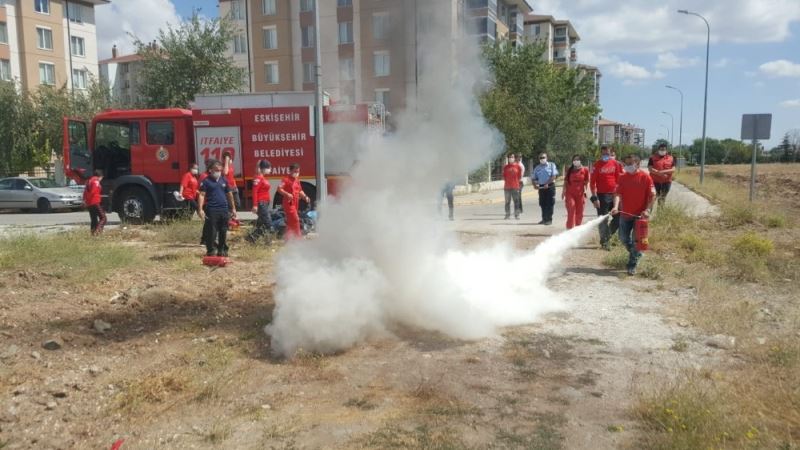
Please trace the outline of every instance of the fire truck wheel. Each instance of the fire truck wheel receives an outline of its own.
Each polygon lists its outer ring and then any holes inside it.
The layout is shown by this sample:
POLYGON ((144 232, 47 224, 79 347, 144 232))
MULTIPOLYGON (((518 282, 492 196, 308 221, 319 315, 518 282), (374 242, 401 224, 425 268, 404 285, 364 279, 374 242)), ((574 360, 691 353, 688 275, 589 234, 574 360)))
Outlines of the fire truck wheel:
POLYGON ((121 196, 119 208, 119 214, 120 218, 123 223, 139 224, 152 222, 155 218, 155 208, 149 194, 143 189, 136 187, 125 189, 121 196))

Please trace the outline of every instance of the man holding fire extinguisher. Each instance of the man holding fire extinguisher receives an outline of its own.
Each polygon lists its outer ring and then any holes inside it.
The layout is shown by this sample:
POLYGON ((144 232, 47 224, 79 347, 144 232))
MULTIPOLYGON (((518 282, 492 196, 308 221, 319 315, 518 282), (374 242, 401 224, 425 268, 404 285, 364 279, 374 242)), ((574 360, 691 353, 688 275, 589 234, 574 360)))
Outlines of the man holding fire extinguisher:
POLYGON ((635 275, 638 262, 642 255, 641 250, 646 249, 647 243, 646 229, 649 216, 648 212, 656 198, 656 193, 653 181, 647 172, 639 169, 640 157, 634 154, 624 157, 624 172, 620 177, 614 195, 614 202, 611 214, 615 216, 619 215, 619 239, 627 249, 629 253, 627 268, 628 275, 635 275))
POLYGON ((282 206, 285 214, 286 226, 285 238, 288 240, 293 238, 297 239, 302 238, 299 215, 299 205, 301 200, 305 201, 310 204, 311 200, 303 191, 301 183, 299 179, 300 175, 300 165, 294 162, 290 167, 290 175, 284 178, 277 192, 281 194, 282 202, 282 206))

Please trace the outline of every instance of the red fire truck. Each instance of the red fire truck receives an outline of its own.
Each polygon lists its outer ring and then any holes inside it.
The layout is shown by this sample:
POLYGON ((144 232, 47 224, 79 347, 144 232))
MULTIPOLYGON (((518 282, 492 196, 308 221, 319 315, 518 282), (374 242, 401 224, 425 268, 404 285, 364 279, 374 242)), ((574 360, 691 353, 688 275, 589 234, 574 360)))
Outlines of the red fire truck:
MULTIPOLYGON (((64 118, 64 154, 65 174, 79 183, 86 182, 94 169, 102 169, 105 175, 103 182, 104 202, 107 209, 118 213, 122 221, 128 223, 152 222, 157 215, 171 216, 185 209, 185 205, 176 199, 181 177, 195 161, 203 172, 207 159, 221 159, 224 153, 232 153, 235 177, 246 206, 250 205, 252 180, 258 160, 267 159, 273 164, 273 177, 279 179, 288 174, 291 163, 300 163, 303 189, 310 198, 316 198, 315 173, 316 173, 313 94, 303 93, 276 93, 209 96, 198 97, 190 109, 128 110, 107 110, 95 116, 90 123, 70 118, 64 118)), ((327 167, 334 167, 326 173, 329 193, 335 195, 343 176, 351 165, 341 147, 353 144, 341 141, 348 133, 337 132, 337 128, 357 127, 362 133, 365 127, 380 132, 384 130, 385 114, 381 104, 326 106, 323 114, 325 131, 333 138, 325 140, 336 146, 326 159, 327 167)))

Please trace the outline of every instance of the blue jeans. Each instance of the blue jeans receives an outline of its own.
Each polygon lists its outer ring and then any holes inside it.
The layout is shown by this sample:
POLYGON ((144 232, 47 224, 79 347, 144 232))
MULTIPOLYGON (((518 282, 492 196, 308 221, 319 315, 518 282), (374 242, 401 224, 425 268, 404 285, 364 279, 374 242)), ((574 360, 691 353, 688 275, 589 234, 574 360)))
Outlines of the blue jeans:
POLYGON ((619 239, 629 252, 629 257, 627 265, 627 269, 635 269, 639 260, 643 254, 636 249, 635 231, 634 231, 636 219, 624 217, 620 217, 619 222, 619 239))

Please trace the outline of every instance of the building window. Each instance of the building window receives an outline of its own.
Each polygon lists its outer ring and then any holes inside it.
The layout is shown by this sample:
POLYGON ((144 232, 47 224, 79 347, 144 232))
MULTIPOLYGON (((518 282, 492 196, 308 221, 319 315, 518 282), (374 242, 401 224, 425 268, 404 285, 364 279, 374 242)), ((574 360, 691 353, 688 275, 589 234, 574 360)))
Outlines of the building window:
POLYGON ((50 63, 39 63, 40 84, 47 85, 55 85, 55 65, 50 63))
POLYGON ((302 48, 311 48, 315 47, 315 30, 314 26, 306 26, 301 28, 302 40, 302 48))
POLYGON ((541 32, 541 26, 537 24, 537 25, 534 26, 534 34, 538 36, 541 32))
POLYGON ((8 37, 7 26, 6 22, 0 22, 0 44, 8 44, 8 37))
POLYGON ((72 80, 74 89, 79 89, 83 90, 87 89, 88 85, 88 73, 86 70, 82 70, 74 69, 72 72, 72 80))
POLYGON ((263 27, 263 49, 278 49, 277 34, 277 30, 276 26, 263 27))
POLYGON ((50 14, 50 1, 48 0, 34 0, 35 7, 35 11, 39 13, 46 14, 50 14))
POLYGON ((314 63, 303 63, 303 83, 315 83, 315 72, 314 63))
POLYGON ((352 0, 337 0, 337 6, 340 7, 352 7, 352 0))
POLYGON ((314 0, 300 0, 300 11, 302 12, 306 12, 313 11, 314 7, 314 0))
POLYGON ((53 39, 52 30, 44 28, 37 27, 37 45, 39 49, 53 50, 53 39))
POLYGON ((247 53, 247 45, 246 36, 243 34, 235 34, 233 40, 233 49, 235 54, 243 54, 247 53))
POLYGON ((1 59, 0 62, 0 80, 5 81, 12 81, 11 73, 10 60, 1 59))
POLYGON ((375 89, 375 102, 383 104, 387 112, 390 108, 390 89, 375 89))
POLYGON ((79 23, 83 23, 83 7, 79 4, 71 2, 67 3, 68 6, 65 11, 68 17, 71 22, 79 23))
POLYGON ((85 57, 85 42, 84 38, 75 36, 71 36, 71 54, 74 56, 85 57))
POLYGON ((374 53, 374 75, 377 77, 389 76, 391 71, 390 62, 390 55, 388 51, 379 51, 374 53))
POLYGON ((262 15, 268 16, 269 15, 276 15, 277 12, 276 7, 276 0, 262 0, 262 15))
POLYGON ((389 17, 388 13, 374 13, 373 16, 373 38, 377 40, 383 40, 387 38, 389 23, 389 17))
POLYGON ((341 22, 338 24, 339 28, 339 44, 349 44, 353 43, 353 22, 341 22))
POLYGON ((345 59, 341 59, 339 62, 340 70, 340 79, 344 81, 350 81, 355 79, 354 59, 350 58, 345 59))
POLYGON ((279 84, 279 67, 277 62, 265 62, 265 82, 268 84, 279 84))
POLYGON ((245 16, 245 7, 242 0, 233 0, 231 3, 231 12, 230 12, 232 20, 244 20, 245 16))
POLYGON ((121 74, 125 74, 129 73, 129 64, 127 63, 122 63, 121 65, 120 63, 119 69, 121 74))

